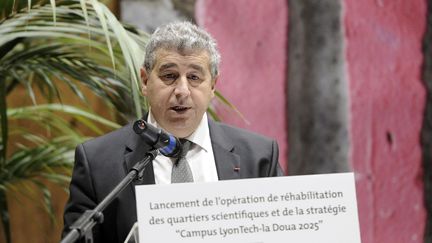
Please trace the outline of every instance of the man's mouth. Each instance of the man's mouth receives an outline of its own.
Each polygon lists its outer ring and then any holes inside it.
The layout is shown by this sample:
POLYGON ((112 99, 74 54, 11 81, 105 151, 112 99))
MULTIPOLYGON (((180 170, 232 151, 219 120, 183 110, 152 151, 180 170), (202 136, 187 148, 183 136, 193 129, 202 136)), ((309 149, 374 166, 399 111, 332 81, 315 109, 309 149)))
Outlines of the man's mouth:
POLYGON ((190 110, 190 107, 182 106, 174 106, 170 108, 172 110, 179 113, 187 111, 189 108, 190 110))

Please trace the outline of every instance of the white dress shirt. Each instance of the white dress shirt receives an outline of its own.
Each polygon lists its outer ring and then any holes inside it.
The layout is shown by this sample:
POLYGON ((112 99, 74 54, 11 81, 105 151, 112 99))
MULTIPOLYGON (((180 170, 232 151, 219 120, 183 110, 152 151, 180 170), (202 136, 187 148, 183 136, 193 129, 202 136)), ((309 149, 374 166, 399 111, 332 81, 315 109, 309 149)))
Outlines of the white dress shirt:
MULTIPOLYGON (((198 127, 187 139, 193 143, 186 157, 192 172, 194 180, 194 182, 211 182, 218 181, 218 176, 211 142, 207 116, 205 112, 198 127)), ((162 155, 159 153, 153 161, 153 165, 155 180, 155 184, 171 184, 171 175, 174 159, 162 155)), ((150 109, 147 121, 150 124, 160 128, 156 121, 152 115, 150 109)))

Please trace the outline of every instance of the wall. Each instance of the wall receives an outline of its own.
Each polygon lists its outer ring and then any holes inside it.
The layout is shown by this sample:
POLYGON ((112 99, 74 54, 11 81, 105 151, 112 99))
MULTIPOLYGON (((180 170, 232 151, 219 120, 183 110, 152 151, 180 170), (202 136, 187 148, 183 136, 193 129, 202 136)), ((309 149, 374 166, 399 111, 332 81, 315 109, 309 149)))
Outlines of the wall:
MULTIPOLYGON (((347 73, 350 81, 350 118, 352 151, 350 162, 356 175, 360 223, 363 243, 394 243, 423 242, 423 234, 425 222, 420 145, 419 138, 425 99, 425 90, 420 79, 422 59, 421 44, 425 26, 426 4, 423 0, 404 1, 400 0, 345 0, 345 20, 347 73)), ((208 29, 218 41, 223 56, 222 73, 218 87, 239 109, 250 123, 247 124, 224 109, 225 119, 230 123, 276 138, 281 146, 281 159, 284 164, 287 150, 285 127, 285 97, 286 49, 286 45, 288 10, 286 1, 271 1, 264 3, 258 0, 245 1, 202 0, 197 2, 197 22, 208 29)))
POLYGON ((285 94, 286 54, 287 22, 287 15, 286 0, 273 0, 265 4, 260 0, 242 0, 230 1, 207 0, 197 1, 196 10, 196 19, 199 24, 209 30, 218 42, 222 57, 221 74, 216 88, 240 110, 244 117, 243 119, 232 112, 219 106, 219 110, 224 121, 235 125, 276 139, 280 149, 280 161, 284 169, 286 164, 287 150, 285 94))
POLYGON ((356 172, 363 243, 402 242, 422 242, 425 214, 423 206, 421 156, 419 140, 425 97, 425 90, 420 79, 422 59, 421 44, 425 27, 426 3, 422 0, 407 1, 383 0, 346 0, 346 13, 347 59, 351 90, 351 113, 352 163, 356 172))

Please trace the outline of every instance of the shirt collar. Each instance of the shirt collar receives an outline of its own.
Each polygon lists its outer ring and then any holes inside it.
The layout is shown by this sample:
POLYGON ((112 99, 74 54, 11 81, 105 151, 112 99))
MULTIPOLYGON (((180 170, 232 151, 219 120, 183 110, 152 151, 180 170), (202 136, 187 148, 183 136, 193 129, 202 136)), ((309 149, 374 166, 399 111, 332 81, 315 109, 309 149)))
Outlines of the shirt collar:
MULTIPOLYGON (((186 139, 192 142, 200 147, 206 151, 206 152, 211 151, 211 142, 207 115, 205 112, 197 128, 190 136, 186 137, 186 139)), ((151 109, 149 109, 148 118, 147 117, 147 122, 156 127, 161 128, 154 118, 152 114, 151 109)))

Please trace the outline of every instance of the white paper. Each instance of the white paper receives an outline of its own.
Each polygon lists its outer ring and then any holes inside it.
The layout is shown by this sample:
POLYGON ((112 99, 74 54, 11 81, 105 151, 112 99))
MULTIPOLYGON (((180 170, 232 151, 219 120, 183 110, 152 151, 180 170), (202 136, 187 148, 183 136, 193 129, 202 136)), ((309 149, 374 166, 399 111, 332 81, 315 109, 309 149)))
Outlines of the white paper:
POLYGON ((330 174, 235 180, 223 181, 208 183, 193 183, 162 185, 144 185, 136 187, 137 205, 140 243, 214 242, 251 243, 284 243, 288 242, 317 243, 360 243, 360 236, 357 209, 354 177, 353 173, 330 174))

